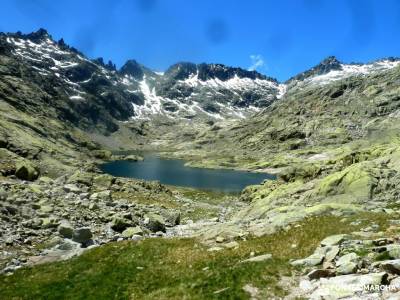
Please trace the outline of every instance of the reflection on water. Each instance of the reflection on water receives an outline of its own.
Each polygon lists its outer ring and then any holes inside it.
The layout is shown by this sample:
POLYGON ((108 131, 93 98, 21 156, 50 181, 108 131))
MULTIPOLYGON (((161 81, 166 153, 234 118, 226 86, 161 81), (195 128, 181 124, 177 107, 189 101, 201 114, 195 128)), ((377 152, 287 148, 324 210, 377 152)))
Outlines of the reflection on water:
POLYGON ((262 173, 252 173, 243 171, 194 168, 184 166, 184 161, 180 160, 163 159, 153 155, 146 156, 144 161, 137 162, 125 161, 115 161, 104 164, 100 167, 103 171, 114 176, 134 178, 148 180, 157 180, 164 184, 222 191, 225 192, 239 192, 245 187, 249 185, 261 183, 264 179, 275 179, 273 175, 262 173))

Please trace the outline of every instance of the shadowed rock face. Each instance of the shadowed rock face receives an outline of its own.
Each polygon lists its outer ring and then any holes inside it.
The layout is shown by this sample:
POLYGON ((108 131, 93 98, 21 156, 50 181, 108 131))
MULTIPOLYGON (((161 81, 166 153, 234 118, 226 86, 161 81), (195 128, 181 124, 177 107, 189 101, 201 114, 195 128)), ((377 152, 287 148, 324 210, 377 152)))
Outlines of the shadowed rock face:
POLYGON ((203 81, 211 79, 218 79, 224 81, 232 78, 236 76, 240 78, 259 79, 268 79, 274 82, 277 82, 277 80, 266 76, 259 73, 255 71, 249 71, 239 68, 231 67, 221 64, 208 64, 204 63, 196 65, 196 64, 188 62, 182 62, 174 65, 169 68, 164 74, 171 79, 178 80, 183 80, 188 78, 192 75, 198 74, 198 78, 203 81))
POLYGON ((197 70, 197 68, 196 64, 188 62, 180 62, 169 67, 165 73, 166 76, 172 80, 183 80, 188 78, 192 75, 196 74, 197 70))
POLYGON ((35 112, 37 114, 43 113, 54 118, 69 122, 80 128, 102 128, 101 130, 111 132, 118 129, 117 120, 125 120, 134 114, 129 94, 119 87, 114 85, 113 74, 102 67, 86 59, 79 54, 66 47, 60 47, 43 29, 28 35, 0 35, 3 54, 0 58, 0 71, 1 75, 0 92, 4 100, 19 110, 35 112))
MULTIPOLYGON (((249 71, 239 68, 234 68, 226 66, 222 64, 207 64, 203 63, 198 65, 197 67, 200 79, 204 81, 215 78, 219 79, 223 81, 230 79, 236 76, 240 78, 259 79, 267 79, 267 77, 255 71, 249 71)), ((278 82, 275 79, 269 78, 272 81, 278 82)))
POLYGON ((126 121, 131 118, 148 119, 154 116, 172 119, 179 119, 189 115, 195 118, 210 120, 229 118, 239 118, 254 112, 254 107, 264 107, 276 100, 279 92, 279 85, 277 81, 256 72, 230 67, 220 64, 208 64, 178 63, 172 66, 163 74, 152 71, 134 60, 128 60, 118 71, 110 60, 106 65, 102 58, 90 60, 76 49, 67 45, 62 39, 56 43, 44 28, 29 34, 16 33, 0 34, 0 52, 3 56, 1 74, 9 74, 24 81, 18 84, 33 84, 56 101, 58 115, 79 127, 94 129, 101 127, 102 132, 112 132, 118 129, 118 121, 126 121), (211 108, 211 103, 223 107, 217 111, 211 108))
POLYGON ((144 67, 134 60, 129 60, 121 67, 120 72, 123 75, 129 75, 138 80, 142 80, 144 75, 144 70, 143 72, 144 67))

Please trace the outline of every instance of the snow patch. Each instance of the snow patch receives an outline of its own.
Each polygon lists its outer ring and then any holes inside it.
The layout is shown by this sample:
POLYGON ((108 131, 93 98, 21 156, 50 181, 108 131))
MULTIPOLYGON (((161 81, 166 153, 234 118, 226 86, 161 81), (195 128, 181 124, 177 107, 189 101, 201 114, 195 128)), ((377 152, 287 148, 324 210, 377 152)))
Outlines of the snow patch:
POLYGON ((145 74, 141 82, 140 80, 139 86, 140 90, 144 96, 144 105, 139 105, 132 103, 135 113, 136 114, 134 118, 147 118, 147 115, 152 114, 166 114, 162 107, 162 102, 163 98, 156 95, 155 88, 150 89, 150 88, 146 80, 145 74))
POLYGON ((323 85, 330 83, 330 82, 346 78, 353 76, 364 76, 369 74, 391 69, 399 65, 400 61, 395 61, 384 60, 378 61, 373 63, 360 65, 346 64, 342 64, 342 70, 332 70, 326 74, 320 75, 315 76, 305 80, 306 83, 320 84, 323 85))
POLYGON ((86 99, 79 95, 73 95, 75 96, 70 96, 69 99, 74 100, 84 100, 86 99))

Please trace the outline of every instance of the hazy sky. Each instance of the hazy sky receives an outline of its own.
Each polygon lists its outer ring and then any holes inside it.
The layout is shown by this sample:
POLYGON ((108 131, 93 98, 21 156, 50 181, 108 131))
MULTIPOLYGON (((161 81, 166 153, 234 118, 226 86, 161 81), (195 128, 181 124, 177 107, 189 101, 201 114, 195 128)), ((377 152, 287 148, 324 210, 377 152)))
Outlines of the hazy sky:
POLYGON ((316 64, 327 56, 334 55, 344 62, 364 62, 387 56, 400 56, 400 1, 392 0, 329 0, 325 1, 311 0, 272 1, 262 0, 130 0, 96 1, 74 0, 66 1, 16 0, 10 1, 0 0, 1 5, 0 18, 0 31, 9 32, 21 31, 27 33, 43 27, 56 39, 63 37, 67 43, 77 48, 91 58, 102 56, 106 60, 110 59, 120 67, 127 59, 132 58, 153 69, 160 71, 179 61, 218 63, 256 69, 262 73, 284 80, 316 64))

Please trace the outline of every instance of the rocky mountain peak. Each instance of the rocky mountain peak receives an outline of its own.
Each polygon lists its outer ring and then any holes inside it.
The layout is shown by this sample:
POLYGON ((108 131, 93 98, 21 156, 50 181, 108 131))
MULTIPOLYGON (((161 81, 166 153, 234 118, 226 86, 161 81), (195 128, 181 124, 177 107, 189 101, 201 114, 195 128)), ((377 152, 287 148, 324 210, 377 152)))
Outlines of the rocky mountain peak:
POLYGON ((200 79, 205 81, 209 79, 218 79, 224 81, 228 80, 236 76, 240 78, 259 79, 267 79, 267 77, 255 71, 250 71, 235 67, 229 67, 225 65, 221 64, 208 64, 202 63, 197 66, 199 73, 199 79, 200 79))
POLYGON ((340 66, 341 62, 334 56, 329 56, 327 57, 321 61, 319 65, 337 65, 339 64, 340 66))
POLYGON ((17 32, 17 34, 16 35, 21 38, 32 40, 34 42, 38 42, 47 39, 52 39, 51 35, 48 33, 46 29, 41 28, 34 32, 27 34, 22 34, 21 32, 17 32))
POLYGON ((341 70, 342 68, 342 63, 334 56, 329 56, 320 62, 320 64, 319 64, 312 69, 315 72, 319 75, 325 74, 333 70, 341 70))
POLYGON ((326 74, 333 70, 342 70, 342 63, 334 56, 329 56, 323 60, 318 64, 310 69, 295 76, 289 79, 287 82, 292 82, 290 81, 296 80, 300 81, 314 76, 326 74))
POLYGON ((188 78, 192 75, 197 73, 197 68, 196 64, 188 62, 179 62, 169 67, 165 73, 165 77, 166 76, 171 79, 178 80, 183 80, 188 78))
POLYGON ((107 64, 106 62, 105 64, 103 57, 99 57, 95 59, 92 61, 102 66, 108 70, 111 71, 116 71, 116 66, 110 59, 107 64))
POLYGON ((129 60, 123 65, 119 71, 121 74, 126 75, 132 76, 133 78, 138 80, 142 80, 145 73, 144 70, 144 66, 143 66, 133 59, 132 59, 130 60, 129 60))
POLYGON ((240 78, 248 78, 253 80, 257 79, 268 80, 277 83, 276 79, 266 76, 255 71, 249 71, 241 68, 235 67, 230 67, 223 64, 211 64, 205 63, 197 64, 186 62, 181 62, 171 66, 165 73, 165 75, 172 79, 179 80, 184 80, 188 78, 193 74, 197 74, 199 80, 204 81, 215 79, 220 79, 218 80, 225 81, 233 78, 236 76, 240 78))

